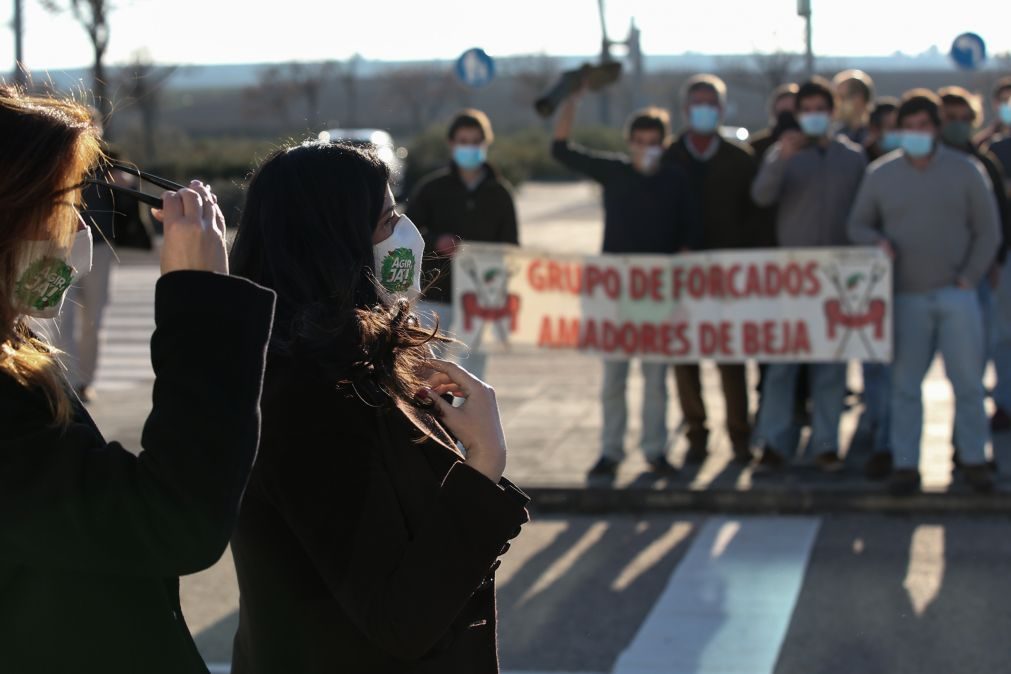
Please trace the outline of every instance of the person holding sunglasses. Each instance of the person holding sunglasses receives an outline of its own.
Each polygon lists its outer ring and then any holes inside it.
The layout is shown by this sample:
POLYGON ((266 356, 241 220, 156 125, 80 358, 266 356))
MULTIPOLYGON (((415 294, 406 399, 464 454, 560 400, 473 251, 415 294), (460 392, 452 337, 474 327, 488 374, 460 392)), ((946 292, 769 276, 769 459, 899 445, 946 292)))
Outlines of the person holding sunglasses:
POLYGON ((79 212, 82 180, 102 161, 99 141, 86 109, 74 102, 34 96, 0 85, 0 269, 0 671, 90 674, 207 674, 207 670, 189 634, 180 609, 177 577, 210 567, 225 551, 258 442, 258 407, 266 346, 273 317, 274 293, 242 279, 228 277, 223 216, 209 187, 199 182, 163 194, 155 216, 165 224, 160 277, 155 292, 155 330, 151 344, 154 372, 153 409, 145 424, 139 454, 106 440, 76 397, 57 364, 54 349, 32 331, 30 319, 56 317, 68 288, 90 266, 91 236, 79 212))
POLYGON ((262 443, 231 546, 240 590, 239 624, 233 651, 232 674, 299 672, 486 674, 498 672, 494 578, 498 560, 526 520, 526 496, 502 477, 506 462, 506 443, 493 390, 458 365, 433 358, 430 345, 449 341, 435 330, 422 329, 408 298, 419 293, 424 239, 408 217, 397 214, 389 184, 389 170, 372 147, 359 148, 345 143, 311 142, 273 152, 252 178, 231 258, 233 272, 277 291, 278 307, 264 382, 262 443), (464 400, 457 408, 442 398, 447 394, 464 400), (457 450, 456 439, 466 448, 466 458, 457 450))

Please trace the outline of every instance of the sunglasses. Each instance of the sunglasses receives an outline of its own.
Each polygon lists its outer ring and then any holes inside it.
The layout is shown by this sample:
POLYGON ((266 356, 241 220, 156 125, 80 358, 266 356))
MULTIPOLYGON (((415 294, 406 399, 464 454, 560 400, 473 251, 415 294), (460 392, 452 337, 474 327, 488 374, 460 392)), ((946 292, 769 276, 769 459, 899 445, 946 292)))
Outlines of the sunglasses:
MULTIPOLYGON (((136 167, 116 160, 106 160, 103 164, 103 169, 116 169, 137 177, 142 183, 146 182, 166 190, 175 191, 186 188, 185 186, 143 171, 136 167)), ((135 189, 97 178, 87 178, 79 186, 93 185, 109 189, 122 194, 127 195, 141 202, 158 209, 163 208, 163 202, 160 196, 157 196, 135 189)))

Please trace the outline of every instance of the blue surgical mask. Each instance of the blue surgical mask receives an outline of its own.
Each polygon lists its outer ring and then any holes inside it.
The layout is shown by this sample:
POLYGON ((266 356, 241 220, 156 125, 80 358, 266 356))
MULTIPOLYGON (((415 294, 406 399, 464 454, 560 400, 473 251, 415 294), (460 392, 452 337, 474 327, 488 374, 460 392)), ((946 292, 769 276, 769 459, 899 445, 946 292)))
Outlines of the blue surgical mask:
POLYGON ((999 110, 999 116, 1003 124, 1007 125, 1011 125, 1011 102, 1005 102, 1000 105, 999 110))
POLYGON ((829 114, 825 112, 812 112, 808 113, 801 113, 798 117, 799 124, 803 132, 808 136, 817 137, 824 136, 828 131, 831 121, 829 114))
POLYGON ((902 146, 902 132, 894 130, 892 131, 886 131, 883 135, 879 144, 882 151, 886 152, 891 152, 898 149, 902 146))
POLYGON ((694 105, 689 108, 689 123, 692 130, 701 134, 710 134, 716 131, 719 123, 720 116, 720 112, 719 108, 708 105, 694 105))
POLYGON ((927 156, 932 152, 934 145, 934 136, 932 133, 916 131, 903 131, 901 146, 908 156, 912 158, 922 158, 927 156))
POLYGON ((487 149, 481 145, 456 145, 453 150, 453 161, 461 168, 467 170, 472 170, 480 167, 485 163, 487 156, 487 149))

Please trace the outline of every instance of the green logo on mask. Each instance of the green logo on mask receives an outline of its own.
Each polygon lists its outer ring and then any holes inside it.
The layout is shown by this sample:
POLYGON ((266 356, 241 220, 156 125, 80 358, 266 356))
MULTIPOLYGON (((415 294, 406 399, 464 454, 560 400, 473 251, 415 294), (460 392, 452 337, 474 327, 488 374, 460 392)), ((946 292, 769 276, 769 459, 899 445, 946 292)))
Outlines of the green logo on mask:
POLYGON ((381 282, 384 288, 391 292, 405 292, 411 288, 414 277, 416 262, 414 255, 410 248, 398 248, 389 252, 383 260, 381 272, 381 282))
POLYGON ((61 259, 46 257, 35 261, 26 270, 17 281, 15 287, 15 296, 22 305, 35 310, 45 310, 58 305, 73 280, 73 269, 61 259))

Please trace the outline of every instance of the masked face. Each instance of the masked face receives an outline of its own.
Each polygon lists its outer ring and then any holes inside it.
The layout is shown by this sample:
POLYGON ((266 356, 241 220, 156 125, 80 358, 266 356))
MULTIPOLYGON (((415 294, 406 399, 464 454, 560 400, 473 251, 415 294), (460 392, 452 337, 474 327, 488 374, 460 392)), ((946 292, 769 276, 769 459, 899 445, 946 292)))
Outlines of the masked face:
POLYGON ((902 132, 898 130, 890 130, 883 133, 881 139, 880 144, 881 150, 887 153, 900 148, 902 144, 902 132))
POLYGON ((689 106, 689 125, 694 132, 707 135, 715 132, 719 124, 720 116, 720 112, 719 108, 711 105, 702 104, 689 106))
POLYGON ((931 132, 921 131, 905 130, 902 135, 902 139, 901 146, 908 156, 915 159, 926 157, 932 152, 934 144, 934 136, 931 132))
POLYGON ((406 295, 412 298, 420 294, 421 263, 424 252, 424 239, 416 227, 407 216, 400 216, 393 226, 392 235, 373 245, 375 272, 376 278, 384 289, 393 296, 401 296, 406 295))
POLYGON ((828 112, 817 111, 819 112, 802 112, 798 117, 798 122, 804 134, 810 137, 821 137, 827 134, 830 126, 831 118, 828 112))
POLYGON ((998 113, 1001 120, 1003 124, 1007 125, 1011 125, 1011 101, 1005 101, 998 107, 998 113))
POLYGON ((942 128, 941 132, 943 140, 951 146, 961 148, 969 145, 973 131, 971 122, 957 120, 947 122, 942 128))
POLYGON ((90 272, 92 263, 92 237, 90 228, 85 227, 76 233, 70 248, 63 247, 50 240, 30 241, 23 244, 15 277, 13 305, 20 314, 40 318, 53 318, 59 314, 67 291, 75 281, 90 272))
POLYGON ((487 159, 487 150, 485 146, 481 145, 455 145, 453 149, 453 161, 461 168, 465 170, 473 170, 483 166, 487 159))

